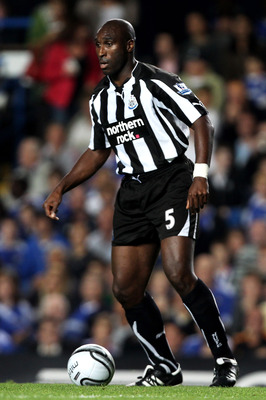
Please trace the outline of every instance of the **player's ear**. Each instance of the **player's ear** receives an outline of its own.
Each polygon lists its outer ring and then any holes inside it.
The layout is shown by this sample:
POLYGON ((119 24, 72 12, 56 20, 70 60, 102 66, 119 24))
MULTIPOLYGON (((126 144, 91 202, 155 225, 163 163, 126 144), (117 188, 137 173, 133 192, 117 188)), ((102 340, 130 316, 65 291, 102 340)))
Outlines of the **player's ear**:
POLYGON ((127 42, 127 51, 130 53, 134 51, 135 45, 135 40, 133 39, 129 39, 127 42))

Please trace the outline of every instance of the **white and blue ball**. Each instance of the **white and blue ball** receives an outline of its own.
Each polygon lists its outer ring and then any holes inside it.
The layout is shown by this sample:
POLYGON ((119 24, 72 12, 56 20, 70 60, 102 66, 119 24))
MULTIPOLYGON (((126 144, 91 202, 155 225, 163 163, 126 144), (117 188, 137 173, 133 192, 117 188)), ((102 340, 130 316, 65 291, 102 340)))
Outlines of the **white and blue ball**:
POLYGON ((112 356, 109 351, 102 346, 95 344, 86 344, 77 348, 71 355, 68 361, 67 367, 68 373, 70 378, 73 383, 79 386, 104 386, 110 383, 113 377, 115 370, 115 365, 114 360, 112 356))

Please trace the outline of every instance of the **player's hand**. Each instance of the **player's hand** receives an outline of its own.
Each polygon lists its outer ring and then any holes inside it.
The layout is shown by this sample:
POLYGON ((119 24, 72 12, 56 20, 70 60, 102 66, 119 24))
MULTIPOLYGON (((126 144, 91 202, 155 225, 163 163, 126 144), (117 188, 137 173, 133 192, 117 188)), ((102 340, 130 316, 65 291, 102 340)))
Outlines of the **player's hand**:
POLYGON ((43 204, 43 207, 47 216, 52 219, 57 220, 59 220, 59 216, 58 218, 56 214, 57 213, 59 205, 60 205, 62 199, 62 195, 54 191, 49 195, 43 204))
POLYGON ((207 203, 209 195, 209 189, 208 180, 204 178, 200 177, 195 177, 189 189, 187 203, 186 208, 190 210, 193 214, 199 212, 204 206, 207 203))

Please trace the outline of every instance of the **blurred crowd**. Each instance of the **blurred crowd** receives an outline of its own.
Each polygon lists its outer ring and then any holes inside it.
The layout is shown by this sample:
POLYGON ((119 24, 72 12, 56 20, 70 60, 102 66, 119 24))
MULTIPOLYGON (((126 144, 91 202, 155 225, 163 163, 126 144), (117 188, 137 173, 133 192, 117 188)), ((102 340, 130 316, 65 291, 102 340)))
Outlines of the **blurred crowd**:
MULTIPOLYGON (((65 194, 58 213, 59 221, 54 222, 44 215, 42 203, 50 191, 71 167, 89 143, 91 124, 88 103, 93 89, 101 77, 94 49, 94 35, 100 25, 110 18, 126 18, 136 26, 137 33, 143 30, 142 4, 136 0, 77 0, 74 6, 63 0, 36 1, 32 8, 22 47, 32 55, 22 75, 16 78, 5 77, 0 70, 0 353, 35 352, 41 356, 57 356, 84 343, 97 343, 109 349, 115 357, 141 350, 133 336, 120 305, 112 297, 111 249, 113 204, 120 179, 115 173, 115 160, 113 156, 90 181, 65 194)), ((215 130, 214 151, 209 175, 210 195, 209 203, 201 213, 199 238, 196 246, 195 273, 213 290, 236 357, 251 356, 266 358, 266 11, 254 18, 247 10, 235 6, 238 2, 224 2, 228 8, 211 16, 198 10, 189 10, 183 17, 184 30, 182 40, 166 29, 155 33, 148 53, 140 44, 139 58, 178 74, 208 108, 215 130)), ((211 357, 210 352, 177 294, 173 291, 163 273, 159 256, 148 288, 162 312, 170 345, 177 357, 211 357)), ((1 21, 8 17, 10 2, 0 1, 0 41, 12 49, 12 31, 2 29, 1 21)), ((187 155, 193 160, 193 131, 187 155)))

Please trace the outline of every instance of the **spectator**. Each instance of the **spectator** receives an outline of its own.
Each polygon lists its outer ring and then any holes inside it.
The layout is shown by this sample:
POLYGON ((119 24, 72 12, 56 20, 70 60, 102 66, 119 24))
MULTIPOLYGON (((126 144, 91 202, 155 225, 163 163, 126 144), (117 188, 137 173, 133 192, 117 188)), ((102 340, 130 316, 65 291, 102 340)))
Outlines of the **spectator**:
POLYGON ((232 74, 230 60, 231 53, 230 48, 232 41, 232 32, 233 16, 223 13, 219 13, 216 17, 213 22, 213 29, 211 33, 212 48, 215 49, 215 55, 211 61, 213 67, 216 72, 220 75, 227 81, 232 78, 232 74))
POLYGON ((55 292, 53 293, 45 293, 41 298, 37 310, 38 320, 32 345, 37 354, 41 356, 59 356, 66 348, 64 344, 62 335, 64 325, 70 310, 70 302, 64 293, 55 292))
POLYGON ((240 283, 240 290, 238 294, 238 298, 236 304, 234 319, 234 323, 233 328, 234 332, 240 332, 244 328, 246 315, 252 310, 261 304, 264 299, 264 295, 263 290, 264 289, 262 276, 256 271, 252 271, 245 274, 242 279, 240 283))
POLYGON ((111 352, 112 355, 115 356, 119 353, 119 345, 117 349, 114 344, 112 335, 113 335, 114 328, 113 323, 113 319, 111 314, 106 312, 102 312, 96 315, 92 323, 91 330, 91 334, 87 340, 86 338, 86 343, 95 343, 104 347, 111 352))
POLYGON ((27 241, 33 234, 34 232, 36 219, 37 217, 37 213, 36 209, 33 205, 26 202, 26 203, 21 205, 19 209, 17 210, 17 214, 16 216, 19 228, 19 235, 23 241, 27 241))
POLYGON ((109 264, 107 264, 100 260, 93 258, 88 264, 86 269, 85 274, 88 273, 92 276, 99 279, 103 282, 103 284, 105 291, 104 300, 105 304, 111 305, 112 307, 114 298, 112 294, 112 272, 109 264))
POLYGON ((113 219, 113 215, 114 209, 112 205, 105 205, 97 217, 97 229, 96 229, 90 233, 87 239, 87 243, 88 249, 92 254, 96 258, 106 263, 110 263, 111 259, 111 241, 113 228, 112 227, 113 219))
POLYGON ((78 98, 84 87, 89 90, 95 86, 102 76, 97 59, 94 45, 89 35, 88 25, 77 22, 70 30, 62 40, 54 42, 47 50, 44 55, 42 70, 42 79, 46 86, 43 95, 44 101, 48 110, 49 121, 63 123, 67 123, 76 112, 78 108, 78 98))
POLYGON ((28 188, 27 193, 28 199, 33 202, 36 206, 40 206, 42 202, 44 196, 48 190, 47 182, 49 174, 51 170, 51 163, 42 159, 41 154, 41 142, 37 138, 33 137, 26 137, 20 142, 17 153, 17 165, 14 172, 23 174, 27 181, 28 188))
POLYGON ((42 213, 36 216, 36 223, 34 232, 26 242, 24 253, 21 262, 19 270, 19 275, 21 282, 21 288, 24 296, 29 296, 38 287, 39 279, 46 270, 48 257, 49 253, 57 246, 66 249, 66 239, 60 234, 53 230, 53 225, 42 213))
POLYGON ((107 264, 100 260, 94 258, 94 259, 89 262, 86 269, 85 274, 85 276, 88 272, 91 276, 101 280, 103 284, 104 288, 104 302, 105 306, 110 307, 112 307, 114 299, 112 292, 112 282, 113 284, 112 275, 112 271, 110 265, 111 264, 107 264))
MULTIPOLYGON (((180 49, 180 54, 182 65, 182 69, 184 68, 184 64, 186 59, 194 58, 199 57, 200 53, 204 59, 208 62, 210 66, 212 61, 214 57, 211 37, 207 20, 203 13, 193 11, 188 13, 185 17, 185 29, 187 37, 186 38, 180 49)), ((187 86, 193 90, 188 82, 187 86)))
POLYGON ((201 87, 205 86, 209 87, 213 95, 213 101, 212 106, 217 112, 221 111, 224 104, 225 96, 225 92, 224 87, 225 83, 222 77, 213 71, 210 64, 202 54, 198 53, 199 54, 191 55, 187 56, 184 60, 183 67, 180 74, 181 78, 192 91, 198 91, 201 87))
POLYGON ((248 111, 242 111, 238 116, 236 122, 236 135, 237 135, 234 148, 234 155, 235 155, 234 159, 235 165, 241 169, 244 169, 250 159, 256 150, 256 144, 257 124, 257 120, 255 116, 252 112, 248 111))
POLYGON ((262 277, 258 272, 254 271, 255 272, 250 272, 243 276, 240 286, 240 289, 234 315, 234 323, 233 325, 234 339, 236 347, 240 352, 254 352, 262 346, 264 349, 258 351, 265 355, 265 332, 263 314, 263 304, 265 304, 265 299, 264 286, 262 277))
POLYGON ((221 288, 229 293, 234 294, 234 288, 232 284, 232 266, 230 258, 231 254, 229 250, 225 241, 214 240, 210 247, 210 253, 214 258, 215 270, 215 279, 217 287, 221 288))
POLYGON ((251 222, 257 219, 261 219, 266 221, 266 174, 262 172, 257 172, 253 178, 253 182, 252 193, 250 198, 245 208, 244 215, 245 213, 245 224, 250 225, 251 222))
POLYGON ((67 143, 67 133, 65 128, 63 124, 54 122, 52 122, 47 125, 45 132, 45 141, 42 147, 42 158, 44 161, 46 160, 56 166, 61 170, 63 174, 66 174, 69 169, 73 164, 76 160, 76 159, 72 150, 67 143))
POLYGON ((125 19, 129 21, 134 24, 137 24, 138 20, 139 8, 138 0, 123 0, 125 1, 117 0, 78 0, 75 7, 75 11, 79 18, 81 18, 92 27, 93 34, 97 34, 96 33, 100 26, 110 19, 116 18, 120 18, 125 19))
POLYGON ((54 261, 47 264, 46 270, 42 276, 41 276, 37 285, 37 291, 40 298, 46 294, 63 294, 71 298, 72 288, 72 283, 69 276, 66 263, 62 261, 54 261))
POLYGON ((17 170, 19 171, 12 171, 10 175, 10 181, 5 192, 2 197, 5 206, 11 216, 16 217, 19 209, 25 203, 30 200, 28 194, 28 183, 27 174, 23 171, 17 170))
POLYGON ((31 21, 27 32, 26 39, 27 45, 32 54, 32 58, 24 74, 23 81, 28 86, 28 99, 29 103, 28 116, 32 129, 37 131, 39 135, 43 135, 43 126, 46 122, 47 114, 44 115, 44 109, 42 101, 42 96, 45 89, 45 85, 42 78, 42 70, 45 51, 55 42, 59 40, 70 23, 69 11, 66 0, 46 0, 34 8, 30 16, 31 21))
MULTIPOLYGON (((228 252, 229 258, 229 262, 230 264, 233 269, 235 265, 235 261, 239 253, 243 247, 246 243, 246 238, 243 230, 240 226, 239 228, 236 228, 230 229, 225 239, 225 245, 228 252)), ((232 276, 231 279, 232 281, 232 276)))
POLYGON ((1 268, 0 273, 0 353, 15 353, 23 351, 27 346, 33 332, 34 318, 34 313, 29 303, 25 299, 20 298, 19 287, 19 282, 16 275, 12 272, 1 268))
MULTIPOLYGON (((19 143, 26 133, 27 111, 27 103, 28 99, 27 94, 27 90, 18 77, 18 72, 15 73, 10 70, 10 64, 7 57, 1 50, 0 57, 0 128, 1 132, 0 139, 0 155, 1 165, 9 166, 11 164, 12 168, 15 161, 17 148, 19 143)), ((20 66, 18 63, 18 69, 20 66)), ((15 68, 17 68, 15 63, 15 68)))
POLYGON ((68 13, 67 4, 65 0, 48 0, 35 7, 31 15, 31 22, 27 34, 27 41, 29 46, 33 51, 34 55, 36 55, 39 61, 39 56, 41 55, 44 48, 49 45, 60 37, 60 35, 66 27, 68 20, 68 13))
POLYGON ((223 145, 217 147, 214 153, 213 164, 212 168, 210 170, 209 178, 210 192, 209 205, 214 206, 216 214, 215 219, 216 224, 214 228, 216 237, 219 238, 223 236, 227 231, 229 227, 238 227, 240 223, 241 207, 245 202, 247 194, 242 189, 243 182, 240 181, 237 171, 233 164, 233 155, 231 149, 227 146, 221 146, 223 145))
POLYGON ((6 218, 1 221, 0 226, 0 259, 1 265, 5 265, 7 269, 14 272, 15 274, 19 274, 19 268, 23 254, 24 250, 25 244, 19 237, 19 231, 17 221, 11 218, 6 218))
POLYGON ((37 327, 35 337, 35 345, 36 349, 35 350, 37 354, 42 357, 56 357, 62 354, 63 350, 61 328, 59 321, 55 320, 52 318, 45 318, 40 320, 37 327))
POLYGON ((266 121, 258 122, 258 128, 255 135, 255 147, 254 151, 249 158, 245 167, 245 176, 249 185, 252 186, 252 180, 254 179, 254 175, 258 173, 266 174, 266 121))
POLYGON ((64 330, 64 339, 68 346, 77 346, 82 344, 83 340, 91 336, 91 329, 93 320, 97 314, 105 310, 104 295, 104 283, 102 278, 89 272, 84 274, 80 282, 79 288, 80 302, 79 304, 70 315, 66 322, 64 330))
POLYGON ((266 248, 266 220, 254 220, 251 224, 247 229, 247 242, 239 251, 235 258, 235 263, 233 271, 232 281, 237 291, 239 291, 242 279, 247 273, 252 272, 258 272, 258 260, 261 253, 265 255, 264 249, 266 248))
POLYGON ((87 222, 89 227, 91 226, 91 222, 89 218, 89 215, 86 208, 87 185, 86 184, 77 187, 68 194, 68 199, 67 206, 69 207, 70 213, 69 220, 72 222, 76 221, 87 222))
POLYGON ((250 56, 246 58, 245 63, 244 77, 243 78, 247 93, 247 96, 251 104, 253 112, 254 112, 259 120, 263 120, 265 112, 266 106, 266 76, 265 67, 263 61, 259 58, 255 56, 250 56))
POLYGON ((237 136, 236 131, 236 123, 238 118, 240 114, 248 108, 248 100, 245 85, 241 79, 232 79, 225 82, 225 100, 223 110, 221 129, 220 134, 218 140, 219 144, 225 144, 233 148, 237 136))
POLYGON ((44 294, 41 298, 37 308, 37 314, 40 321, 47 318, 50 319, 50 318, 61 323, 64 323, 68 316, 70 309, 70 303, 67 297, 64 293, 56 292, 44 294))
POLYGON ((101 211, 105 205, 113 205, 115 197, 117 190, 117 181, 114 176, 114 175, 108 167, 108 165, 103 167, 89 183, 89 189, 87 194, 86 205, 86 211, 92 218, 96 218, 101 211))
POLYGON ((245 317, 245 324, 242 331, 234 335, 234 345, 236 354, 249 357, 252 356, 258 357, 260 359, 265 359, 266 355, 266 334, 263 323, 263 318, 261 310, 257 307, 255 307, 249 311, 245 317))
POLYGON ((84 150, 88 145, 90 140, 91 125, 91 121, 89 109, 89 106, 88 106, 91 93, 90 91, 85 90, 80 94, 79 101, 79 106, 77 111, 74 115, 70 120, 67 126, 67 144, 72 150, 75 154, 76 159, 81 155, 84 150))
POLYGON ((178 74, 180 69, 179 60, 178 49, 173 36, 169 33, 165 32, 161 32, 156 35, 154 43, 155 63, 158 67, 173 73, 178 74))
POLYGON ((75 287, 78 284, 82 276, 86 270, 88 266, 89 262, 93 260, 93 256, 88 249, 86 244, 89 233, 89 229, 87 224, 83 221, 74 221, 69 227, 68 231, 69 249, 67 261, 68 266, 71 276, 75 283, 75 287))
POLYGON ((260 46, 259 42, 255 34, 251 18, 247 15, 243 13, 239 13, 233 18, 232 25, 232 39, 230 49, 230 59, 231 79, 239 79, 243 78, 245 61, 249 56, 253 55, 264 58, 265 57, 264 50, 263 46, 260 46))

